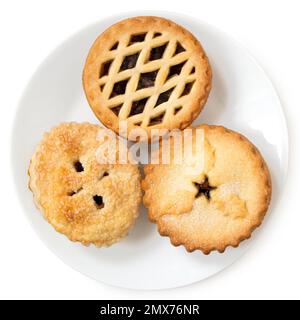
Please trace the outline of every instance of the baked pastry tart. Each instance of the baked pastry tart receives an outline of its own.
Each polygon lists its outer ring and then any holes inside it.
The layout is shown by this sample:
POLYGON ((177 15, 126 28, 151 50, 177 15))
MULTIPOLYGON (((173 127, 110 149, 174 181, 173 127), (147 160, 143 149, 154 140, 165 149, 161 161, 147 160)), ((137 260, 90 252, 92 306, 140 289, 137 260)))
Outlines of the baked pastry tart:
POLYGON ((121 21, 108 28, 96 39, 88 54, 83 73, 83 85, 88 102, 96 116, 105 126, 130 139, 135 140, 129 133, 135 128, 144 128, 149 138, 151 129, 165 128, 163 129, 185 128, 196 118, 206 103, 211 87, 211 80, 212 74, 208 59, 200 43, 191 33, 181 26, 167 19, 151 16, 140 16, 121 21), (126 124, 127 132, 122 131, 120 123, 126 124))
MULTIPOLYGON (((266 164, 257 148, 246 138, 238 133, 220 126, 202 125, 191 130, 194 137, 198 128, 202 133, 202 141, 199 147, 195 148, 195 139, 188 140, 187 144, 192 144, 191 151, 183 159, 182 163, 178 164, 174 161, 174 148, 171 149, 171 164, 150 164, 145 167, 145 178, 142 182, 142 187, 145 191, 144 204, 149 210, 148 214, 151 221, 157 223, 159 234, 169 237, 173 245, 184 245, 187 251, 202 250, 206 255, 214 250, 222 252, 229 246, 237 247, 241 241, 250 237, 253 230, 261 224, 268 208, 271 196, 271 178, 266 164)), ((170 137, 170 145, 174 147, 173 137, 170 137)))
POLYGON ((33 194, 36 205, 50 224, 59 232, 65 235, 72 241, 78 241, 85 245, 93 244, 97 246, 108 246, 118 241, 126 235, 138 216, 141 199, 140 174, 137 166, 130 164, 100 164, 97 155, 104 147, 104 143, 99 140, 98 136, 104 129, 96 125, 85 123, 63 123, 46 133, 37 148, 31 160, 29 168, 29 186, 33 194))

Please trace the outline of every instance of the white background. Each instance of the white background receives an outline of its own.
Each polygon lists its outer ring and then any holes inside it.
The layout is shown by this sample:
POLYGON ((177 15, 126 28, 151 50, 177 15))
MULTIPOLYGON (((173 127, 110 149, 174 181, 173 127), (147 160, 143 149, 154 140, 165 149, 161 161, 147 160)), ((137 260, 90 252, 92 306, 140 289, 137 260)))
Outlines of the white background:
POLYGON ((300 208, 299 204, 300 192, 299 180, 300 154, 300 122, 300 80, 299 1, 251 0, 221 0, 191 1, 185 0, 115 1, 55 1, 18 1, 12 0, 0 3, 0 90, 2 115, 0 120, 1 140, 1 151, 0 164, 1 175, 0 192, 1 196, 0 231, 0 298, 5 299, 19 298, 34 299, 164 299, 221 299, 300 298, 300 208), (214 277, 188 287, 164 291, 134 291, 110 287, 91 280, 71 269, 48 251, 33 232, 18 203, 14 188, 11 171, 10 156, 12 122, 19 98, 31 75, 47 55, 58 45, 75 32, 90 23, 109 15, 128 11, 148 9, 174 11, 194 16, 216 26, 231 35, 245 45, 267 72, 279 94, 287 119, 290 141, 290 152, 289 175, 279 204, 246 255, 232 266, 214 277))

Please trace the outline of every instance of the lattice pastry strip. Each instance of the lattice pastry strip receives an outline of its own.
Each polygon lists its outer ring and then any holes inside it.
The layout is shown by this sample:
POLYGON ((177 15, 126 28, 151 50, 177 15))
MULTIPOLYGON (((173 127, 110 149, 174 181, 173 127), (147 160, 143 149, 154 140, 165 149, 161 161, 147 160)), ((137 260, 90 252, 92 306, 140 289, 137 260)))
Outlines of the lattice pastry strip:
MULTIPOLYGON (((124 99, 123 106, 120 111, 119 116, 120 120, 125 120, 128 116, 130 112, 130 110, 136 89, 137 88, 140 76, 140 73, 136 72, 132 72, 132 75, 126 87, 126 90, 124 99)), ((149 53, 150 48, 151 48, 149 44, 147 44, 151 41, 153 34, 153 32, 148 32, 145 38, 145 44, 144 48, 140 51, 136 64, 136 69, 141 70, 143 69, 144 62, 149 53)))
POLYGON ((193 67, 192 64, 188 65, 188 61, 187 64, 184 68, 183 66, 182 75, 178 76, 177 75, 178 81, 168 100, 164 103, 161 104, 159 110, 157 106, 157 110, 155 113, 155 105, 153 106, 151 111, 147 114, 145 114, 145 119, 149 121, 144 124, 148 125, 151 119, 151 117, 155 116, 155 117, 165 112, 166 117, 170 116, 174 112, 174 108, 178 105, 184 104, 185 100, 187 100, 187 97, 181 97, 184 91, 184 88, 187 83, 191 83, 192 84, 195 77, 193 76, 190 77, 191 81, 190 82, 186 82, 186 77, 193 67), (169 108, 167 107, 170 106, 169 108))
MULTIPOLYGON (((160 46, 168 42, 168 39, 165 37, 161 37, 154 39, 149 38, 153 36, 153 32, 148 32, 145 42, 132 45, 129 48, 128 46, 130 38, 128 35, 122 38, 119 43, 118 50, 113 52, 108 55, 107 60, 108 61, 114 60, 118 58, 118 57, 123 59, 128 56, 138 53, 143 56, 150 54, 151 48, 160 46)), ((98 81, 100 85, 105 83, 111 79, 112 75, 118 77, 114 80, 118 81, 122 80, 130 76, 134 73, 134 70, 130 69, 125 70, 121 72, 118 72, 120 65, 117 64, 116 66, 112 65, 112 70, 116 70, 109 76, 107 75, 103 77, 100 76, 99 81, 98 81)), ((157 66, 154 60, 152 63, 150 61, 147 65, 139 65, 144 67, 144 72, 150 71, 157 66)))
MULTIPOLYGON (((105 85, 103 93, 105 99, 109 99, 111 97, 109 97, 113 89, 114 82, 113 81, 109 81, 110 77, 112 79, 116 77, 118 75, 122 62, 124 58, 124 54, 122 53, 122 49, 127 47, 126 42, 130 41, 128 36, 127 36, 123 38, 125 41, 120 42, 119 45, 119 49, 116 53, 116 54, 113 58, 113 60, 108 72, 110 73, 107 77, 107 81, 103 83, 105 84, 105 85)), ((103 84, 100 81, 99 85, 103 84)))

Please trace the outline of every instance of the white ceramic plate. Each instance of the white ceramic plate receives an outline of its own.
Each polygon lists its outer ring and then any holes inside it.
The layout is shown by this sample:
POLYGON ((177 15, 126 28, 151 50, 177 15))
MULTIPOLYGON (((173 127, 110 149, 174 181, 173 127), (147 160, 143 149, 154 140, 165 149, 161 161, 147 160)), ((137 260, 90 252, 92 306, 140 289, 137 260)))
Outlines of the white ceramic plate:
MULTIPOLYGON (((28 180, 27 170, 30 159, 36 145, 45 131, 61 122, 70 120, 97 122, 85 98, 81 81, 82 70, 87 52, 94 39, 107 27, 125 16, 118 16, 105 19, 85 28, 61 44, 40 66, 29 83, 21 100, 16 116, 12 143, 13 149, 12 159, 17 191, 27 216, 36 232, 50 250, 70 266, 88 276, 111 285, 129 288, 144 289, 158 289, 178 287, 190 284, 206 278, 218 272, 231 264, 244 253, 253 240, 244 241, 237 249, 228 248, 224 254, 215 253, 205 256, 201 252, 187 253, 183 247, 173 247, 167 238, 163 238, 158 235, 155 225, 148 222, 145 209, 141 208, 141 215, 127 238, 109 248, 99 249, 92 246, 87 248, 77 243, 73 243, 53 229, 42 217, 33 204, 32 196, 27 187, 28 180)), ((270 168, 274 187, 272 204, 269 213, 273 210, 279 195, 280 187, 285 179, 287 168, 288 140, 285 121, 279 100, 268 78, 261 68, 241 45, 213 27, 189 17, 160 12, 155 14, 171 18, 193 32, 203 45, 211 62, 213 71, 213 86, 207 105, 195 123, 221 124, 243 133, 259 147, 270 168)), ((258 232, 263 232, 263 225, 258 232)))

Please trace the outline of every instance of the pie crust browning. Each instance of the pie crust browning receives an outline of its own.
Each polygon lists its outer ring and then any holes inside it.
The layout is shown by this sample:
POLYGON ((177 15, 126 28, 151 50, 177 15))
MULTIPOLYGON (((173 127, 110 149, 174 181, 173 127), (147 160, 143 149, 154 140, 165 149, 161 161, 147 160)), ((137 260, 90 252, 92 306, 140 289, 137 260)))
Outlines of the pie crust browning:
POLYGON ((253 230, 261 224, 269 205, 271 194, 271 178, 266 164, 258 150, 247 138, 240 134, 220 126, 203 125, 198 128, 203 130, 205 139, 204 148, 204 165, 201 170, 194 163, 181 165, 169 164, 147 165, 145 169, 145 178, 142 182, 142 187, 145 191, 144 204, 149 210, 149 219, 157 224, 159 233, 170 238, 172 244, 176 246, 184 245, 187 251, 202 250, 206 255, 215 250, 223 253, 228 246, 237 247, 241 241, 250 237, 253 230), (209 182, 210 188, 204 187, 205 178, 209 182))
POLYGON ((87 99, 95 114, 104 125, 123 135, 120 131, 119 122, 125 121, 129 131, 134 128, 144 128, 150 136, 151 128, 164 128, 169 129, 178 128, 182 129, 188 126, 198 115, 206 102, 211 86, 211 69, 207 56, 197 39, 187 30, 173 22, 164 18, 148 16, 141 16, 127 19, 119 22, 104 31, 96 40, 92 46, 87 57, 83 73, 83 84, 87 99))
POLYGON ((138 216, 139 206, 141 201, 140 174, 137 166, 129 164, 98 164, 96 153, 104 147, 98 138, 99 132, 105 130, 96 125, 85 123, 63 123, 46 133, 37 148, 31 160, 29 168, 29 187, 33 193, 35 203, 46 219, 57 231, 64 234, 72 241, 78 241, 85 245, 94 244, 98 246, 108 246, 118 241, 126 235, 138 216))

